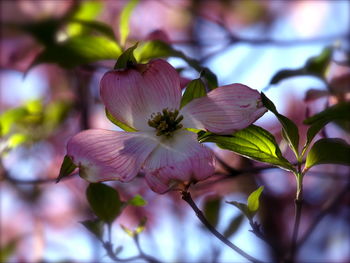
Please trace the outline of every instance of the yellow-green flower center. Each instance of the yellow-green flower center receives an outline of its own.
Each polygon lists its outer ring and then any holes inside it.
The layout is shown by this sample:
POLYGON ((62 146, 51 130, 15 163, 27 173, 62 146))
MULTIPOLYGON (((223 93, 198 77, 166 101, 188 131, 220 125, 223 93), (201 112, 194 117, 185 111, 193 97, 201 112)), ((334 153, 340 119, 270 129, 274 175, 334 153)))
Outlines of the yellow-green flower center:
POLYGON ((167 109, 163 109, 162 112, 154 113, 151 115, 151 119, 148 120, 148 125, 156 129, 156 134, 157 136, 161 136, 163 135, 167 137, 172 137, 173 133, 177 130, 182 128, 184 126, 183 125, 179 123, 183 120, 183 116, 181 114, 179 117, 179 111, 177 110, 171 111, 167 109))

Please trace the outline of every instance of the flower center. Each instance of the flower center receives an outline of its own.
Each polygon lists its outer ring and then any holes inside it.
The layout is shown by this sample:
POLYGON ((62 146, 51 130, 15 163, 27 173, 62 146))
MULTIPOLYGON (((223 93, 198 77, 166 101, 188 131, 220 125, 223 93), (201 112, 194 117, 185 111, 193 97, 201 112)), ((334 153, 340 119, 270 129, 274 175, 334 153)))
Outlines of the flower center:
POLYGON ((166 108, 161 111, 163 112, 154 113, 151 115, 151 119, 148 120, 148 125, 156 129, 156 135, 159 136, 163 135, 167 137, 167 138, 172 137, 174 131, 175 131, 182 128, 184 126, 183 125, 179 123, 183 120, 183 116, 182 115, 178 116, 179 112, 178 110, 171 111, 166 108))

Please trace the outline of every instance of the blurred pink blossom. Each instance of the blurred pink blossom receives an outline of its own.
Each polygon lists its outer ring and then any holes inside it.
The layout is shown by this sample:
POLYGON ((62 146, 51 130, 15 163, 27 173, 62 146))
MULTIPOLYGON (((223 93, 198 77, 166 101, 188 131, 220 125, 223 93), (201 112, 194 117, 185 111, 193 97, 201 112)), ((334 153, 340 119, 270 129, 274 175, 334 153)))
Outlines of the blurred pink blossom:
POLYGON ((326 80, 328 84, 328 90, 312 89, 308 90, 305 97, 305 101, 309 102, 323 97, 329 97, 331 104, 336 103, 340 101, 348 101, 350 98, 350 67, 344 65, 340 65, 334 62, 333 61, 330 65, 326 75, 326 80))

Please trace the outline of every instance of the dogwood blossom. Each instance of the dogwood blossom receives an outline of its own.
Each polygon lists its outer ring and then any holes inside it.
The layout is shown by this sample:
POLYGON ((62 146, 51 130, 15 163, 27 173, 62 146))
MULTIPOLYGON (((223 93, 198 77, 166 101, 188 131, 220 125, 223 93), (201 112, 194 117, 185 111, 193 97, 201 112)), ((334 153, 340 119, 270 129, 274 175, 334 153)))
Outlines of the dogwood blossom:
POLYGON ((266 112, 266 108, 262 105, 259 92, 241 84, 234 84, 220 87, 209 92, 206 96, 195 99, 180 109, 181 96, 180 79, 176 70, 166 61, 158 59, 143 65, 137 65, 129 69, 108 71, 103 77, 100 83, 100 92, 102 100, 110 114, 116 119, 132 128, 135 132, 113 131, 98 129, 93 129, 80 132, 69 140, 67 147, 67 154, 80 169, 80 176, 91 182, 97 182, 109 180, 131 181, 141 170, 145 175, 146 181, 153 191, 160 193, 166 192, 173 183, 194 180, 202 180, 214 174, 214 156, 212 151, 197 141, 197 134, 185 128, 203 129, 218 134, 231 134, 236 131, 247 127, 266 112))

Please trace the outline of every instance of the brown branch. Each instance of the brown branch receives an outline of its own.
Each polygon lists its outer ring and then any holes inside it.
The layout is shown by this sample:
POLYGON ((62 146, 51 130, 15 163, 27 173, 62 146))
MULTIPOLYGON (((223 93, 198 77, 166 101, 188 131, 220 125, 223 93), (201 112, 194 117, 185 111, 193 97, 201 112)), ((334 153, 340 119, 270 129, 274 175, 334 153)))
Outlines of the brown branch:
POLYGON ((222 242, 239 254, 243 257, 247 259, 252 262, 258 263, 262 263, 263 262, 251 256, 239 248, 226 238, 213 227, 205 217, 203 213, 197 206, 193 200, 190 193, 186 191, 182 191, 182 199, 188 203, 194 211, 198 218, 209 231, 222 242))

